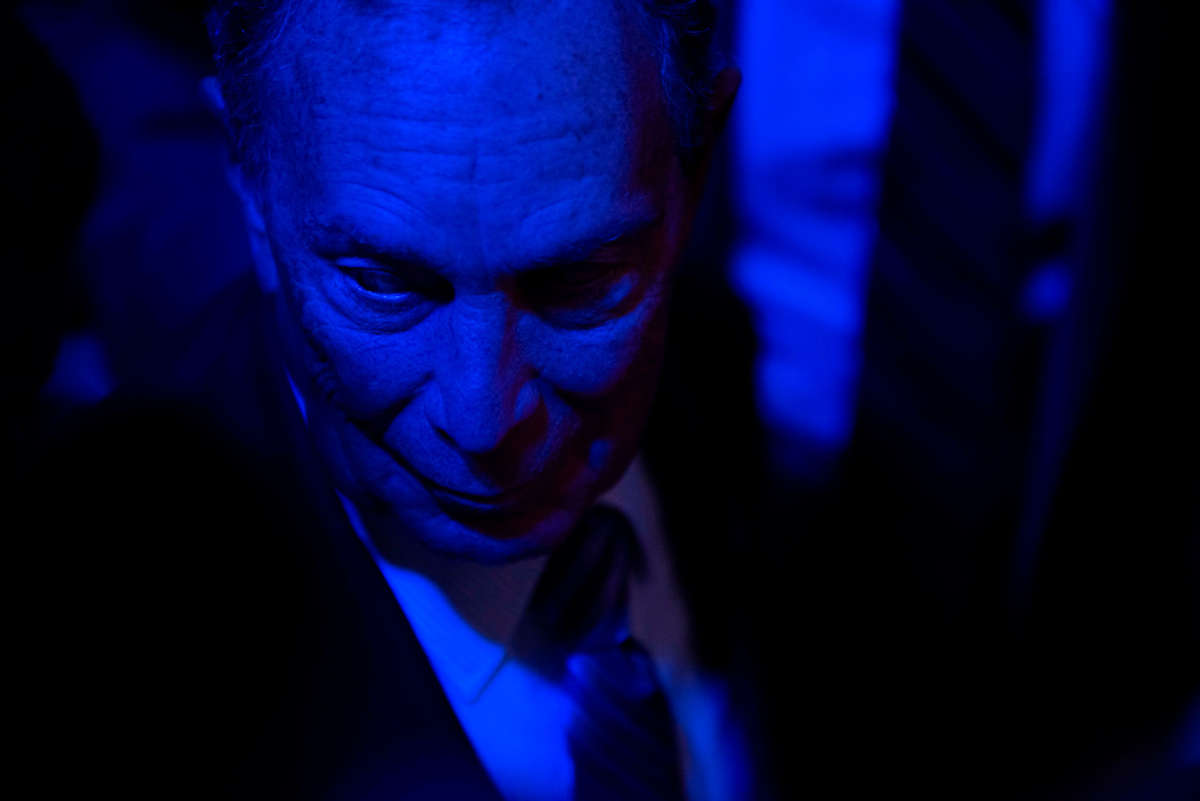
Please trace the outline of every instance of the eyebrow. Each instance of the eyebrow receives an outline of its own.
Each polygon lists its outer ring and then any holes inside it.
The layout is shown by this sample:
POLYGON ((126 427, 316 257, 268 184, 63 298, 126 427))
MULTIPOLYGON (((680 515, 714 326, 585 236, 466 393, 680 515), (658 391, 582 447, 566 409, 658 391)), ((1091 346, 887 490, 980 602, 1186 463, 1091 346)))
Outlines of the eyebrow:
POLYGON ((605 250, 623 248, 635 243, 655 230, 663 220, 664 215, 660 212, 655 214, 638 216, 623 220, 619 223, 611 226, 604 232, 583 237, 545 255, 534 259, 531 263, 532 268, 539 269, 584 261, 605 250))
MULTIPOLYGON (((387 243, 380 240, 348 218, 336 217, 328 221, 309 220, 305 228, 304 239, 309 247, 316 252, 326 254, 330 251, 341 251, 346 255, 352 254, 373 259, 387 265, 414 267, 442 274, 447 270, 428 255, 413 247, 400 243, 387 243)), ((661 211, 650 214, 634 215, 602 228, 596 233, 585 236, 525 262, 524 268, 513 271, 541 270, 555 266, 583 262, 604 251, 619 249, 635 243, 655 230, 665 217, 661 211)))
POLYGON ((416 270, 435 276, 443 275, 446 271, 426 254, 412 247, 399 243, 388 243, 374 236, 350 219, 338 216, 326 221, 309 219, 304 227, 302 237, 307 247, 315 253, 324 257, 343 256, 362 257, 394 269, 416 270))

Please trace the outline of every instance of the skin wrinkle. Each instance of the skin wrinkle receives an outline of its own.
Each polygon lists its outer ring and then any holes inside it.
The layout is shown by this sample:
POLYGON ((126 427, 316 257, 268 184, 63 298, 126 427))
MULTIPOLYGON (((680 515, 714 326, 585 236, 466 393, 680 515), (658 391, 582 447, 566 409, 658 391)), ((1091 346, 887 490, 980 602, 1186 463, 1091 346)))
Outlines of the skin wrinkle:
MULTIPOLYGON (((428 222, 428 214, 419 205, 404 197, 399 193, 382 186, 378 186, 363 182, 348 181, 346 186, 358 188, 366 194, 380 194, 385 196, 387 202, 381 201, 371 204, 376 212, 397 214, 395 206, 399 206, 411 212, 415 216, 419 216, 422 223, 428 222)), ((355 202, 362 204, 371 203, 365 197, 358 197, 355 202)))
MULTIPOLYGON (((240 36, 239 15, 215 14, 211 21, 226 89, 232 89, 239 148, 254 163, 249 165, 256 181, 275 152, 277 142, 256 136, 255 131, 269 135, 277 126, 264 124, 268 94, 278 98, 289 82, 278 77, 288 72, 287 42, 306 39, 335 27, 336 16, 354 16, 359 27, 348 31, 337 27, 339 69, 360 68, 372 57, 372 48, 365 46, 363 33, 384 19, 395 23, 410 36, 441 43, 447 31, 452 38, 457 31, 475 32, 475 41, 485 45, 502 33, 521 37, 520 31, 502 30, 500 24, 513 15, 531 16, 548 9, 547 3, 445 0, 432 4, 400 0, 342 0, 331 3, 320 0, 276 0, 283 12, 272 20, 268 1, 266 28, 260 33, 253 13, 244 23, 260 37, 242 52, 230 47, 240 36), (456 24, 447 30, 443 25, 453 20, 456 24)), ((603 10, 616 16, 626 42, 658 73, 659 89, 655 94, 663 112, 672 119, 673 135, 689 169, 703 160, 705 110, 721 90, 717 88, 710 52, 711 10, 706 2, 687 3, 676 0, 619 0, 603 10)), ((559 3, 560 20, 568 25, 581 16, 575 3, 559 3)), ((537 50, 543 37, 522 38, 522 51, 537 50)), ((492 57, 492 50, 481 49, 471 54, 475 63, 492 57)), ((450 46, 460 47, 463 37, 449 41, 450 46)), ((300 86, 302 82, 292 73, 290 83, 300 86)), ((409 82, 407 95, 420 86, 409 82)))
MULTIPOLYGON (((544 232, 564 228, 571 219, 571 207, 578 204, 578 198, 561 198, 544 207, 530 211, 520 225, 518 239, 538 241, 545 238, 544 232), (542 216, 551 217, 546 221, 541 221, 542 216), (567 210, 568 214, 564 215, 559 210, 567 210)), ((631 220, 644 220, 648 222, 657 219, 658 215, 650 210, 661 205, 657 201, 642 200, 640 196, 630 196, 622 205, 636 210, 629 215, 631 220)), ((363 190, 369 194, 379 193, 395 200, 406 208, 422 213, 421 207, 399 196, 397 192, 357 181, 349 181, 346 186, 363 190)), ((418 226, 405 217, 398 215, 397 226, 418 230, 418 226)), ((395 209, 384 203, 370 203, 374 209, 386 214, 392 214, 395 209)), ((368 201, 360 197, 354 201, 356 205, 368 205, 368 201)), ((364 239, 372 239, 363 232, 349 234, 364 239)), ((335 200, 325 200, 325 204, 336 208, 339 203, 335 200)), ((498 265, 497 270, 509 270, 513 265, 498 265)), ((532 260, 544 260, 553 253, 537 257, 532 260)), ((422 223, 428 221, 431 215, 423 215, 422 223)), ((427 262, 436 260, 422 254, 427 262)), ((311 228, 318 227, 311 221, 307 227, 311 228)), ((640 223, 634 222, 629 227, 636 228, 640 223)), ((308 240, 311 246, 317 237, 308 240)))
POLYGON ((471 441, 459 443, 464 450, 486 452, 500 445, 500 427, 505 426, 518 427, 522 420, 515 417, 518 396, 531 376, 529 366, 520 363, 514 347, 513 319, 517 310, 508 308, 506 301, 488 296, 485 301, 466 295, 457 306, 456 312, 448 315, 449 340, 453 349, 450 360, 455 366, 455 376, 465 382, 478 381, 485 390, 474 392, 480 398, 477 417, 479 424, 473 427, 471 441), (488 329, 488 336, 473 336, 475 325, 488 329), (462 322, 471 317, 472 328, 464 336, 462 322), (498 385, 499 392, 485 391, 494 385, 498 385), (516 376, 508 375, 516 370, 516 376))

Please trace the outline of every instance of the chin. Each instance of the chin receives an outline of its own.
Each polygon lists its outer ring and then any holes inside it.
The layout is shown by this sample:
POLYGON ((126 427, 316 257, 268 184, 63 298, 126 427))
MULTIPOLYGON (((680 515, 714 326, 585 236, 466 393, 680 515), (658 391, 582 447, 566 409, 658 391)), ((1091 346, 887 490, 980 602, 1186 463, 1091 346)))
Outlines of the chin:
POLYGON ((637 450, 634 442, 603 443, 602 458, 589 458, 597 443, 571 450, 565 458, 552 460, 534 494, 504 505, 490 506, 461 499, 421 478, 402 459, 354 431, 337 451, 351 458, 334 461, 342 470, 340 485, 367 519, 367 527, 380 550, 387 550, 387 538, 413 539, 429 550, 451 558, 490 564, 508 563, 549 553, 564 541, 592 503, 620 477, 637 450))
POLYGON ((428 548, 447 556, 486 564, 502 564, 545 554, 553 550, 567 537, 582 514, 582 510, 553 509, 536 515, 516 516, 511 519, 479 519, 465 518, 441 511, 410 528, 409 535, 417 538, 428 548))
POLYGON ((517 561, 551 552, 567 538, 591 504, 620 477, 625 467, 611 462, 601 474, 593 472, 581 464, 574 465, 574 480, 546 488, 541 495, 516 508, 506 509, 488 509, 468 508, 437 497, 406 481, 408 491, 383 499, 375 508, 398 525, 397 534, 414 538, 427 548, 444 556, 489 564, 499 564, 517 561))

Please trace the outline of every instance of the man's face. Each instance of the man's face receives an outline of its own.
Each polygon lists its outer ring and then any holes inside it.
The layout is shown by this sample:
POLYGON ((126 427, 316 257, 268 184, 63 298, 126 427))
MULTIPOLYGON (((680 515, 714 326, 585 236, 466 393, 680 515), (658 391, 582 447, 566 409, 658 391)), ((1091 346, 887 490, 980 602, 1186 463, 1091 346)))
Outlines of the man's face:
POLYGON ((280 284, 280 314, 291 369, 307 403, 309 422, 339 487, 372 517, 443 552, 489 561, 512 559, 551 548, 628 465, 646 418, 660 361, 670 269, 685 235, 690 204, 661 104, 654 61, 639 28, 608 0, 577 3, 520 3, 508 12, 477 3, 456 17, 445 4, 367 19, 331 9, 299 24, 291 33, 273 116, 276 146, 258 202, 280 284))

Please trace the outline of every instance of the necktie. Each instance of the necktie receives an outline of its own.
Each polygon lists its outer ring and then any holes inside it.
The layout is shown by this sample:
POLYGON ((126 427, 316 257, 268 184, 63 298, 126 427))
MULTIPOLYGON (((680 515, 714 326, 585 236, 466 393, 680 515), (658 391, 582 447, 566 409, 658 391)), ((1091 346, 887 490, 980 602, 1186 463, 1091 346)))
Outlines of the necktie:
POLYGON ((581 714, 569 734, 576 769, 575 794, 577 801, 596 801, 618 799, 625 801, 666 801, 683 798, 672 718, 665 697, 657 683, 649 655, 630 638, 618 646, 576 654, 569 659, 565 685, 580 705, 581 714))
MULTIPOLYGON (((817 695, 845 699, 877 720, 869 735, 888 744, 885 772, 897 785, 920 784, 926 797, 978 797, 978 778, 998 770, 997 756, 1013 750, 997 736, 1009 712, 998 689, 1009 686, 997 634, 1005 611, 1007 558, 1022 498, 1029 417, 1035 395, 1036 338, 1019 305, 1030 267, 1021 250, 1025 240, 1024 183, 1031 129, 1035 65, 1031 0, 906 0, 901 6, 892 126, 882 174, 878 237, 868 293, 859 409, 844 498, 845 517, 832 516, 825 550, 842 568, 813 582, 839 597, 859 599, 843 629, 856 631, 854 657, 838 655, 830 673, 836 696, 818 682, 810 728, 837 727, 854 716, 817 695), (867 674, 852 669, 881 659, 881 669, 867 674)), ((850 774, 848 780, 875 783, 874 776, 850 774)), ((851 641, 838 631, 830 642, 851 641)))
POLYGON ((579 712, 567 735, 575 770, 575 798, 579 801, 670 801, 683 798, 672 717, 648 653, 629 636, 625 620, 625 599, 628 574, 639 567, 639 549, 632 526, 622 513, 609 506, 596 506, 586 514, 567 542, 551 557, 517 637, 515 650, 554 676, 574 700, 579 712))
POLYGON ((1006 563, 992 553, 1006 549, 1020 505, 1027 441, 1023 435, 1033 406, 1037 342, 1018 302, 1029 272, 1024 254, 1024 176, 1031 126, 1033 87, 1032 18, 1029 0, 912 0, 903 4, 896 73, 896 104, 880 199, 879 234, 868 300, 857 446, 887 499, 889 540, 903 540, 924 585, 932 587, 948 608, 961 609, 983 600, 976 593, 1002 578, 987 574, 984 565, 1006 563))

